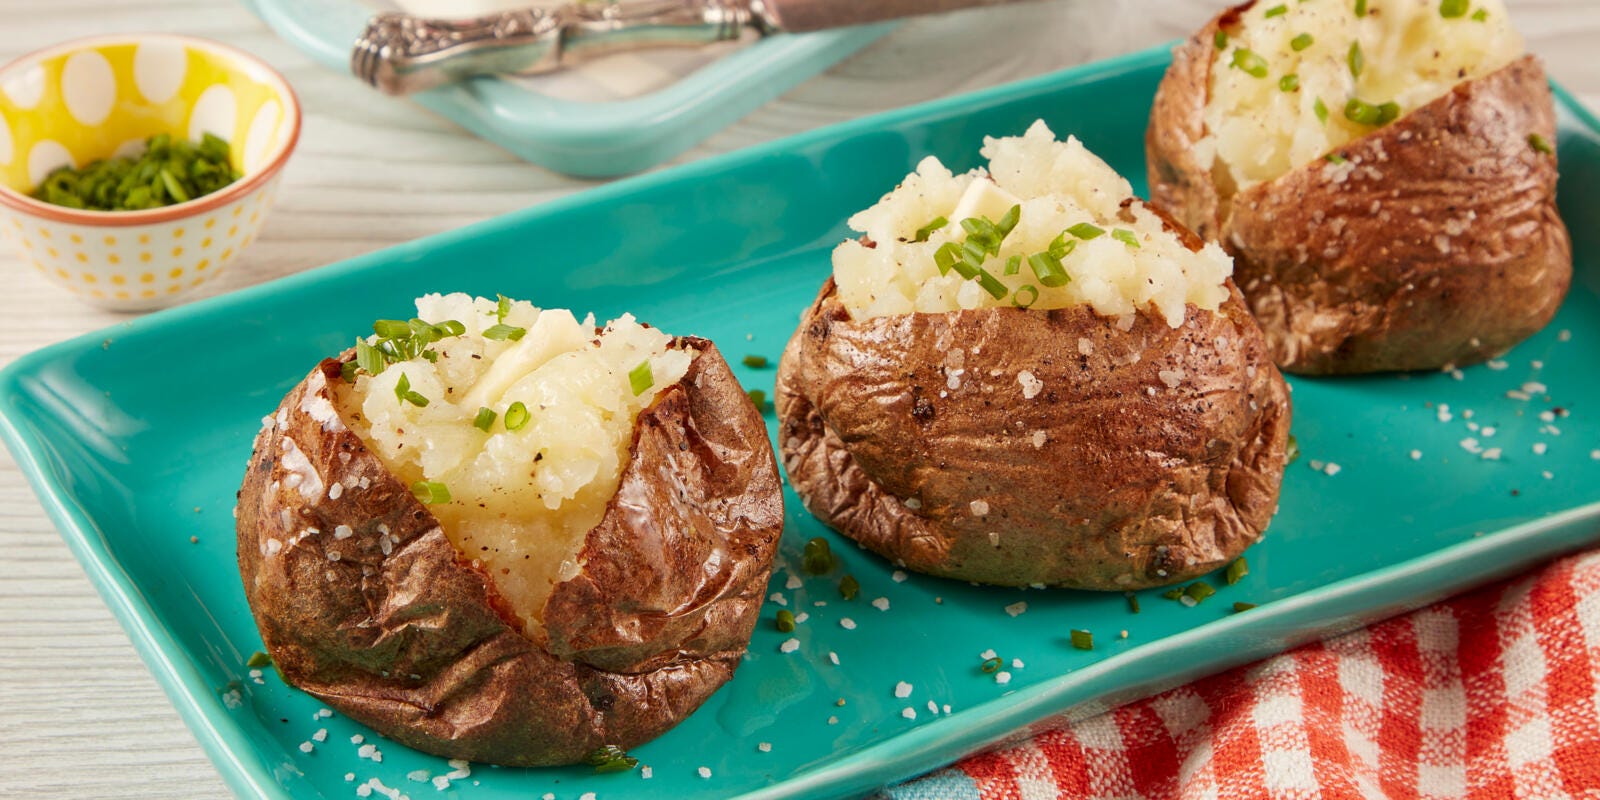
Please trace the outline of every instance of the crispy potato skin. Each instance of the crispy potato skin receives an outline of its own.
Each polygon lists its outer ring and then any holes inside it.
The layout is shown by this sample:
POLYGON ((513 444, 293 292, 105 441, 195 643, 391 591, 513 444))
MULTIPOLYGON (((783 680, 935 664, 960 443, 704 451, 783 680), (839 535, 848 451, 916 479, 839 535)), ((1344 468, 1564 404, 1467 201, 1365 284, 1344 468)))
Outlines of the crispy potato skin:
POLYGON ((1288 387, 1266 356, 1266 344, 1237 291, 1216 313, 1191 307, 1179 329, 1141 313, 1126 333, 1087 307, 1043 311, 1003 308, 856 319, 837 301, 831 279, 805 314, 780 363, 776 392, 782 456, 792 485, 813 515, 870 549, 909 568, 940 576, 1008 586, 1039 584, 1095 589, 1130 589, 1177 582, 1223 566, 1258 539, 1276 510, 1290 419, 1288 387), (1035 397, 1025 398, 1018 374, 1025 369, 1044 385, 1035 397), (1161 372, 1183 370, 1170 389, 1161 372))
POLYGON ((1174 60, 1157 92, 1146 140, 1152 201, 1201 234, 1222 244, 1235 257, 1235 277, 1268 338, 1273 358, 1286 371, 1310 375, 1425 369, 1474 363, 1500 354, 1545 326, 1554 316, 1571 282, 1571 239, 1555 207, 1556 157, 1534 151, 1527 139, 1533 132, 1555 142, 1554 104, 1539 60, 1528 55, 1495 72, 1460 84, 1448 94, 1337 150, 1349 163, 1314 162, 1224 199, 1208 169, 1196 162, 1194 146, 1203 136, 1216 30, 1232 25, 1248 4, 1226 11, 1174 51, 1174 60))
POLYGON ((342 360, 327 359, 287 396, 258 437, 238 500, 238 558, 245 591, 267 648, 288 681, 390 738, 429 753, 514 766, 574 763, 604 744, 631 747, 657 736, 688 715, 732 676, 754 628, 783 522, 778 472, 763 424, 713 344, 686 337, 677 342, 700 353, 680 383, 664 391, 637 418, 631 458, 604 518, 588 535, 581 549, 582 574, 556 587, 545 608, 546 642, 529 640, 497 594, 492 580, 453 547, 434 518, 339 419, 332 391, 342 360), (345 487, 336 499, 325 490, 337 482, 345 487))

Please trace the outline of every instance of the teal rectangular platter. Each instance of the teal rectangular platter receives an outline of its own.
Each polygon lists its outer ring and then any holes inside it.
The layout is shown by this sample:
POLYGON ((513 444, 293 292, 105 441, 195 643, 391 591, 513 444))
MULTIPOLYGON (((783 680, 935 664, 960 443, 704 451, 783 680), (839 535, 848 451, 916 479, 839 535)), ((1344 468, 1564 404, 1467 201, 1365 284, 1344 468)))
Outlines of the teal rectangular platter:
POLYGON ((983 136, 1019 133, 1041 116, 1061 135, 1075 134, 1143 190, 1143 137, 1150 100, 1170 56, 1164 48, 861 120, 624 182, 219 298, 149 316, 27 355, 0 373, 0 431, 74 553, 232 790, 244 798, 346 798, 373 780, 413 798, 574 798, 845 797, 902 781, 997 742, 1422 605, 1600 540, 1600 197, 1600 123, 1559 89, 1561 205, 1575 240, 1577 279, 1555 322, 1497 362, 1450 373, 1292 381, 1300 458, 1287 469, 1279 512, 1264 542, 1248 551, 1250 575, 1194 608, 1142 591, 1138 615, 1121 594, 986 588, 912 575, 846 543, 807 515, 792 494, 772 593, 805 619, 794 634, 800 649, 783 654, 770 599, 737 676, 683 724, 633 753, 652 771, 598 776, 585 769, 500 769, 479 765, 441 792, 425 781, 451 772, 445 761, 384 741, 266 673, 252 678, 245 660, 261 646, 238 581, 231 510, 258 422, 321 357, 340 350, 378 318, 405 315, 422 292, 502 293, 609 317, 628 311, 673 333, 705 335, 720 343, 748 388, 771 389, 773 371, 739 366, 745 353, 775 358, 830 267, 830 250, 848 234, 842 221, 879 198, 930 153, 960 170, 974 166, 983 136), (805 539, 826 535, 864 589, 856 601, 841 600, 834 577, 792 580, 805 539), (979 670, 989 649, 1006 659, 1009 684, 979 670), (1466 451, 1467 437, 1502 450, 1497 461, 1466 451), (1069 646, 1072 628, 1094 633, 1092 652, 1069 646), (353 736, 378 745, 382 762, 361 757, 353 736), (1261 605, 1235 615, 1234 601, 1261 605))

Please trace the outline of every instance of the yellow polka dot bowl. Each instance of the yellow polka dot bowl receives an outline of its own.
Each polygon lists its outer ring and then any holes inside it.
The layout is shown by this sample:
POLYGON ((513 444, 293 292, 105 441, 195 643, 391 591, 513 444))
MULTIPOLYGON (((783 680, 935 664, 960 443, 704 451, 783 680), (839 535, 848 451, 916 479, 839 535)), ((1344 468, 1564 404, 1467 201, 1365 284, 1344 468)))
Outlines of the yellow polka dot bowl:
POLYGON ((89 304, 126 312, 166 307, 213 278, 255 238, 272 203, 281 170, 297 142, 301 121, 299 102, 283 77, 255 57, 221 44, 179 35, 136 34, 78 40, 38 51, 0 68, 0 237, 13 242, 24 262, 89 304), (67 164, 78 168, 107 157, 138 154, 149 137, 160 134, 196 141, 209 132, 230 142, 233 165, 244 177, 217 192, 164 208, 121 212, 79 210, 49 204, 28 195, 52 171, 67 164))

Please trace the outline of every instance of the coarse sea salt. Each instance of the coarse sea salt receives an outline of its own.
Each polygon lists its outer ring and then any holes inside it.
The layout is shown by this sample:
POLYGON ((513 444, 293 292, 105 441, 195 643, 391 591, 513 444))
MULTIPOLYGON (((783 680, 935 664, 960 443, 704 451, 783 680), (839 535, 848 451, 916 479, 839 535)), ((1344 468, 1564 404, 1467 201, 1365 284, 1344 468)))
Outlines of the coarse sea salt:
POLYGON ((880 611, 888 611, 890 608, 890 601, 885 597, 879 597, 874 599, 871 604, 880 611))
POLYGON ((1024 600, 1008 605, 1004 609, 1007 614, 1012 617, 1016 617, 1026 612, 1028 606, 1024 600))

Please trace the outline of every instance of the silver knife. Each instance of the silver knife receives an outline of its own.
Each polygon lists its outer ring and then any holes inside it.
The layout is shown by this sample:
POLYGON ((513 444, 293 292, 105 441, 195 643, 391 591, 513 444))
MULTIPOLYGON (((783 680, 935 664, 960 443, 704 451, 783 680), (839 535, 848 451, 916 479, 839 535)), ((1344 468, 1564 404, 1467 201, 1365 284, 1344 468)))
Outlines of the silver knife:
POLYGON ((401 13, 385 13, 373 17, 355 45, 350 67, 356 76, 387 94, 404 95, 479 75, 529 75, 549 72, 619 52, 670 46, 698 46, 741 38, 747 29, 766 35, 782 32, 799 33, 1012 2, 1017 0, 613 0, 589 1, 551 8, 522 9, 470 20, 427 19, 401 13))

